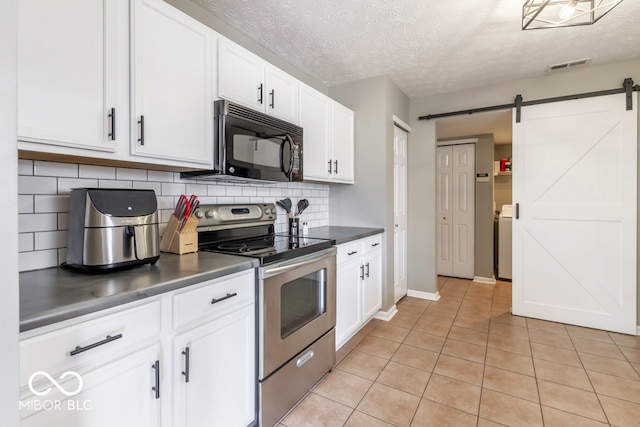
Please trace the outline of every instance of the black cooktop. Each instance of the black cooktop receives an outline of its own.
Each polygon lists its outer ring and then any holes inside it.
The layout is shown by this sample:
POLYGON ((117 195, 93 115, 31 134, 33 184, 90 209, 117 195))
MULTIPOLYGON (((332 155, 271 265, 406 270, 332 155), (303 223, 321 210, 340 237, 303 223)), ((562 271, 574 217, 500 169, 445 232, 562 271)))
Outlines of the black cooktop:
POLYGON ((302 236, 274 235, 269 235, 250 238, 220 242, 201 243, 198 250, 213 252, 231 254, 250 257, 259 259, 262 265, 302 256, 315 252, 330 248, 332 244, 330 240, 311 238, 302 236))

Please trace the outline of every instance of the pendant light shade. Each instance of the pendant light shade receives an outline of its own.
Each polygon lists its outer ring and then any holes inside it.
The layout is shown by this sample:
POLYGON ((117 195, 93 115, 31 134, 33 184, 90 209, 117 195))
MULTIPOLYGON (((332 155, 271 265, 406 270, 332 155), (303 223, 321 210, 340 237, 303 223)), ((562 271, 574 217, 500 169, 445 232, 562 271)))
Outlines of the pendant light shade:
POLYGON ((522 30, 533 29, 563 27, 593 24, 621 2, 623 0, 526 0, 523 6, 522 17, 522 30))

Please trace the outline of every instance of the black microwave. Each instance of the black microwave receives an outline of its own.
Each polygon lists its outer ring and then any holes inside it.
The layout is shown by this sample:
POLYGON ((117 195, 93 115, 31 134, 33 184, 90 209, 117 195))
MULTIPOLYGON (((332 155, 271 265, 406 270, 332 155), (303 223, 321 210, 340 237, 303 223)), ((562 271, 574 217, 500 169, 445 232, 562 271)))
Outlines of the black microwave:
POLYGON ((240 181, 247 179, 294 182, 303 180, 303 129, 298 126, 268 115, 225 100, 219 100, 214 103, 214 170, 181 172, 181 177, 202 180, 221 180, 240 181))

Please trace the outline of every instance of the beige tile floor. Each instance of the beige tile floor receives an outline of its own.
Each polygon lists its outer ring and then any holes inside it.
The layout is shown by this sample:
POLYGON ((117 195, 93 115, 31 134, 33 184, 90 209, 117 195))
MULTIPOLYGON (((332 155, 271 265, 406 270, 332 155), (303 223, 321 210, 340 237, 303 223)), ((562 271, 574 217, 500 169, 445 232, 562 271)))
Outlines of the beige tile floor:
POLYGON ((640 337, 635 337, 510 315, 511 285, 507 282, 499 282, 493 286, 457 279, 440 277, 440 301, 433 302, 407 297, 398 303, 398 314, 389 322, 372 320, 337 352, 337 367, 321 381, 281 422, 280 427, 331 426, 479 426, 640 426, 640 337))

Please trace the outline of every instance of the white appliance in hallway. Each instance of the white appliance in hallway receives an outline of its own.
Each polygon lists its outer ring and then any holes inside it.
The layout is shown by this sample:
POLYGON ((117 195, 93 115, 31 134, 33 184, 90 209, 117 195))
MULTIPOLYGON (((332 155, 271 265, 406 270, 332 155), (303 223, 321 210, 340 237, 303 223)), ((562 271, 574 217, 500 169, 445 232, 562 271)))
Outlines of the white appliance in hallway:
POLYGON ((473 279, 474 275, 475 225, 475 143, 468 143, 475 140, 447 141, 453 145, 438 146, 436 151, 437 159, 437 254, 437 275, 473 279))
POLYGON ((498 225, 498 278, 503 279, 512 279, 512 205, 503 205, 499 216, 498 225))

